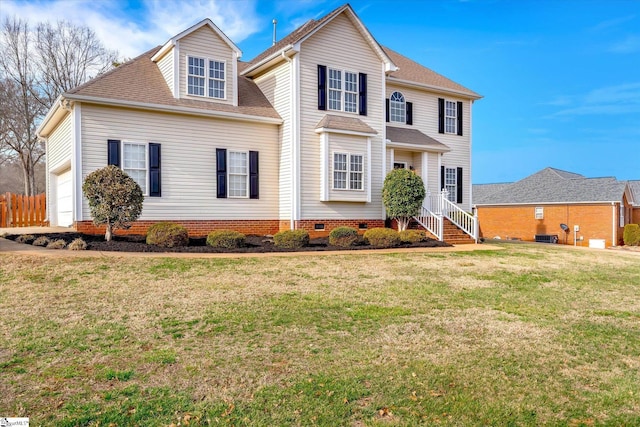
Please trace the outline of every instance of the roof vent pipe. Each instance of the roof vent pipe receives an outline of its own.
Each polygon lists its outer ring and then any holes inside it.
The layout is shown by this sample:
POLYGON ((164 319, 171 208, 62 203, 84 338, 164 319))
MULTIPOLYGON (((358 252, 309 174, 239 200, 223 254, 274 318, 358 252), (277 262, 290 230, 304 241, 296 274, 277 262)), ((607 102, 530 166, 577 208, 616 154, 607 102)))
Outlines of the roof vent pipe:
POLYGON ((273 36, 272 45, 275 45, 276 43, 276 34, 277 20, 275 19, 274 18, 272 22, 273 24, 273 36))

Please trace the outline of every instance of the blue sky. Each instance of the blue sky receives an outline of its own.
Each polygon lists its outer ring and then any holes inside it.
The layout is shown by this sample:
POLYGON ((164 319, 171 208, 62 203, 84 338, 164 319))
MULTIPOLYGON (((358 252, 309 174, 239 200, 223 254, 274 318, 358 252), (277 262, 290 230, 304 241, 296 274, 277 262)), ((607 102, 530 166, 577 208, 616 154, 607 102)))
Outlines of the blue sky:
MULTIPOLYGON (((619 179, 640 179, 640 0, 564 1, 491 0, 389 1, 353 0, 350 4, 379 42, 483 95, 473 108, 473 182, 478 183, 515 181, 547 166, 568 170, 591 177, 615 176, 619 179)), ((300 0, 296 1, 276 0, 263 1, 165 0, 127 2, 106 0, 24 1, 0 0, 0 15, 19 15, 33 22, 63 18, 91 26, 106 45, 127 57, 134 57, 206 17, 211 18, 243 51, 243 59, 248 61, 271 44, 273 17, 278 20, 278 39, 309 19, 319 17, 341 5, 343 1, 300 0)))

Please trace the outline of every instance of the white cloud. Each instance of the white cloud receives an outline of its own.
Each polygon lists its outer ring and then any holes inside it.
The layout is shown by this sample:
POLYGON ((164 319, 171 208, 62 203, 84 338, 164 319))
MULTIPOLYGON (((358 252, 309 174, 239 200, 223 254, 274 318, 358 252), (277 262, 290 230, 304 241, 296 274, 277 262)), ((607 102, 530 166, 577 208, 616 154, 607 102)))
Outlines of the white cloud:
POLYGON ((118 51, 122 57, 135 57, 155 46, 162 44, 174 35, 205 18, 209 18, 232 40, 237 44, 258 30, 258 22, 254 1, 193 0, 187 4, 178 0, 149 0, 140 4, 140 9, 135 10, 127 9, 127 3, 114 0, 55 0, 50 2, 2 0, 2 16, 10 16, 14 15, 27 20, 34 25, 39 22, 59 20, 63 19, 92 28, 106 47, 118 51))
POLYGON ((625 54, 640 52, 640 35, 628 35, 625 39, 614 44, 610 46, 609 51, 614 53, 625 54))
POLYGON ((617 27, 624 23, 631 21, 635 19, 636 15, 630 15, 602 21, 594 26, 589 30, 593 31, 598 32, 612 28, 617 27))
POLYGON ((579 100, 576 107, 566 109, 559 111, 553 115, 558 116, 589 115, 604 115, 619 114, 640 113, 640 82, 611 86, 592 90, 579 100))

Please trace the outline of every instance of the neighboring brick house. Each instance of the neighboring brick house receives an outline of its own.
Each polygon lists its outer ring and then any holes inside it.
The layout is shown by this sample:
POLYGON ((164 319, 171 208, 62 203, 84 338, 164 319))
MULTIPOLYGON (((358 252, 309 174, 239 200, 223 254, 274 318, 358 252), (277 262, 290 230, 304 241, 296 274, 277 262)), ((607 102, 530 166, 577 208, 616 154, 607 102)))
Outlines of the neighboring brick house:
POLYGON ((628 181, 634 201, 633 206, 631 223, 640 224, 640 180, 632 180, 628 181))
MULTIPOLYGON (((79 231, 94 232, 89 207, 81 188, 86 175, 110 163, 121 167, 140 184, 145 195, 142 217, 127 232, 142 233, 156 221, 173 221, 186 225, 192 234, 204 234, 215 228, 231 228, 247 233, 268 234, 287 229, 307 229, 314 235, 325 235, 338 224, 364 229, 385 224, 381 192, 385 173, 396 167, 411 168, 421 176, 431 196, 418 219, 442 239, 444 218, 461 219, 471 208, 471 142, 472 104, 480 95, 377 43, 348 3, 317 20, 310 20, 249 62, 240 62, 241 50, 208 18, 164 43, 115 69, 61 95, 37 131, 47 146, 47 171, 48 215, 51 225, 75 226, 79 231), (427 207, 447 205, 443 213, 427 207), (447 201, 439 190, 448 189, 447 201)), ((475 218, 467 216, 466 230, 473 235, 475 218)))
POLYGON ((587 178, 578 174, 551 168, 546 168, 514 183, 484 184, 473 185, 474 208, 477 213, 480 226, 480 235, 485 238, 518 239, 525 241, 535 241, 535 235, 558 235, 559 243, 574 244, 588 246, 591 239, 592 246, 602 242, 607 246, 614 246, 621 243, 624 225, 633 222, 634 208, 638 203, 627 181, 619 181, 612 177, 598 178, 587 178), (569 226, 569 233, 562 230, 560 223, 569 226), (579 228, 574 242, 574 226, 579 228))

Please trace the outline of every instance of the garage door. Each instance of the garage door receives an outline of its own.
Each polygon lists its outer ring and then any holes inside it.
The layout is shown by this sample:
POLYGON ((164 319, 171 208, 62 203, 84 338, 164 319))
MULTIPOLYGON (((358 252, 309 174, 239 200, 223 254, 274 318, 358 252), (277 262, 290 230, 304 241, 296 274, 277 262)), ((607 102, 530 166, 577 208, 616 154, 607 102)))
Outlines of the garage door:
POLYGON ((71 169, 57 176, 57 197, 56 201, 57 211, 57 226, 71 226, 73 222, 72 205, 73 207, 72 190, 72 179, 71 169))

